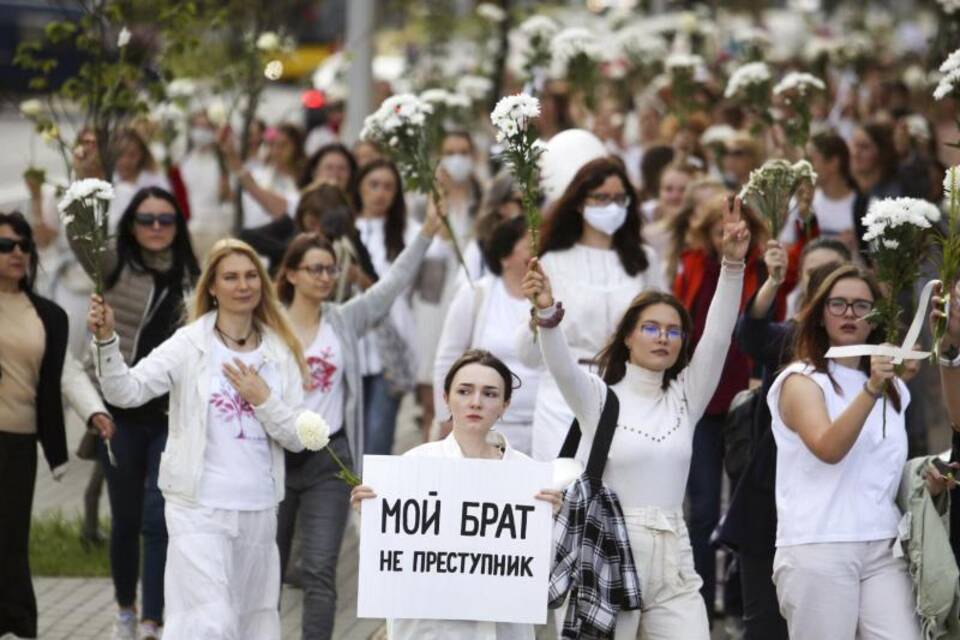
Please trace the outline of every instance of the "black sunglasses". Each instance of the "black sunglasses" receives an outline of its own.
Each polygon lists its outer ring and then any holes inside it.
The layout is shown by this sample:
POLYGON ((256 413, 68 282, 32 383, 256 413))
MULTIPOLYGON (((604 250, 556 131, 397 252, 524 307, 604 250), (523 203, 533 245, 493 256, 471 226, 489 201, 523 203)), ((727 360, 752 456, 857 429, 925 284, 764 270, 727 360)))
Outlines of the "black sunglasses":
POLYGON ((27 254, 31 253, 33 246, 33 244, 31 240, 24 238, 17 240, 5 237, 0 239, 0 254, 5 254, 12 253, 15 247, 19 247, 22 253, 27 254))
POLYGON ((156 224, 159 224, 162 228, 176 224, 176 214, 172 213, 153 214, 145 213, 135 213, 135 222, 139 225, 146 227, 152 227, 156 224))

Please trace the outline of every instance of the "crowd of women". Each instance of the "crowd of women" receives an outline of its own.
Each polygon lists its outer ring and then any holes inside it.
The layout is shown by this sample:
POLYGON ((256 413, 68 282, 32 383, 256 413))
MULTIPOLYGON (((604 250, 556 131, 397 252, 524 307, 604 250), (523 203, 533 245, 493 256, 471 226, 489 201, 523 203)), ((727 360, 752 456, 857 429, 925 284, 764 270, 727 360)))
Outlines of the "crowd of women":
MULTIPOLYGON (((279 638, 278 598, 283 575, 303 588, 303 638, 333 638, 337 608, 336 569, 352 496, 332 455, 304 451, 294 426, 299 408, 317 411, 331 426, 330 450, 360 475, 363 455, 395 453, 400 402, 409 393, 419 405, 417 456, 554 460, 575 418, 585 434, 577 456, 585 460, 612 392, 620 408, 603 479, 619 498, 643 596, 642 609, 618 614, 615 638, 707 639, 718 611, 717 543, 726 549, 723 611, 750 639, 919 638, 937 628, 960 634, 956 558, 946 535, 904 538, 900 516, 923 507, 944 512, 953 478, 927 461, 906 465, 925 450, 932 391, 910 383, 919 366, 896 367, 883 356, 826 359, 829 347, 879 343, 883 334, 868 318, 882 292, 870 270, 860 219, 874 199, 905 194, 941 203, 944 168, 958 161, 917 98, 896 80, 882 80, 849 104, 822 104, 807 150, 818 177, 813 194, 794 203, 791 222, 778 238, 735 194, 764 159, 786 155, 781 138, 753 136, 745 112, 713 96, 710 109, 679 120, 653 95, 629 105, 610 94, 580 123, 562 87, 546 86, 541 132, 546 141, 578 125, 586 143, 559 160, 570 179, 542 203, 545 221, 538 255, 533 255, 518 188, 490 150, 487 133, 450 130, 443 137, 437 174, 443 197, 440 208, 407 191, 397 167, 369 142, 327 144, 308 153, 297 125, 254 122, 245 141, 198 111, 190 119, 188 153, 164 170, 152 156, 149 126, 136 123, 117 138, 116 172, 104 176, 93 131, 81 130, 72 154, 76 176, 110 179, 114 185, 103 295, 92 295, 90 252, 58 222, 53 188, 30 181, 30 210, 0 214, 0 633, 36 638, 37 614, 27 559, 38 442, 54 474, 68 461, 63 407, 70 406, 87 425, 97 464, 89 482, 85 542, 101 544, 96 506, 103 481, 110 501, 109 556, 117 607, 113 638, 279 638), (954 568, 948 595, 923 580, 920 563, 954 568), (709 125, 730 126, 720 145, 700 144, 709 125), (918 487, 923 499, 904 501, 902 483, 918 487), (450 234, 465 251, 460 265, 450 234)), ((387 625, 393 638, 533 638, 534 627, 477 622, 396 620, 387 625)), ((960 422, 960 314, 952 314, 939 365, 948 420, 960 422)), ((538 497, 560 508, 562 496, 547 487, 538 497)), ((354 503, 374 495, 375 486, 353 489, 354 503)), ((933 316, 946 311, 937 296, 933 316)))

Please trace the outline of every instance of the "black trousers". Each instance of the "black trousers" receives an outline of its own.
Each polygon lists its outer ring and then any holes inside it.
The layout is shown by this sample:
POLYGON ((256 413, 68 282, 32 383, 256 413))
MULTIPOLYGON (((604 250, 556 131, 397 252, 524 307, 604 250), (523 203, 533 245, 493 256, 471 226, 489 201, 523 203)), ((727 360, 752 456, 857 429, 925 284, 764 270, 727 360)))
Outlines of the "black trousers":
POLYGON ((740 566, 740 576, 743 598, 743 618, 745 629, 744 640, 788 640, 788 631, 785 621, 780 614, 775 585, 772 580, 774 554, 772 550, 768 553, 761 552, 757 554, 740 553, 738 557, 740 566))
POLYGON ((32 507, 37 471, 37 436, 0 432, 0 637, 7 633, 26 638, 37 638, 37 607, 29 568, 29 537, 32 507))

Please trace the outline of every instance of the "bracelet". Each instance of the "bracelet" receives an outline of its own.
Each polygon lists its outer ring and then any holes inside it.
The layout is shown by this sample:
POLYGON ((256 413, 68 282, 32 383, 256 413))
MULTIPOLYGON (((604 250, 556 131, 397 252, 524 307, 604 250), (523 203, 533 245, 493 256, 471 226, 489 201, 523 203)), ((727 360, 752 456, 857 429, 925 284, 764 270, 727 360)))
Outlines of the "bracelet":
POLYGON ((956 368, 960 367, 960 353, 958 353, 957 345, 952 345, 942 352, 938 359, 939 367, 950 368, 956 368))
POLYGON ((731 260, 724 256, 723 256, 721 260, 721 266, 724 268, 729 268, 732 270, 741 270, 745 269, 746 261, 742 259, 740 260, 731 260))
POLYGON ((565 311, 561 302, 555 302, 555 312, 550 316, 545 318, 540 316, 538 312, 534 311, 533 315, 535 324, 539 327, 546 328, 554 328, 558 326, 564 317, 565 311))
POLYGON ((113 343, 114 341, 118 340, 118 336, 115 331, 108 339, 102 341, 94 337, 94 341, 97 347, 101 347, 106 346, 113 343))
POLYGON ((874 392, 870 390, 869 385, 869 380, 864 382, 863 391, 868 395, 874 400, 879 400, 883 396, 883 392, 874 393, 874 392))

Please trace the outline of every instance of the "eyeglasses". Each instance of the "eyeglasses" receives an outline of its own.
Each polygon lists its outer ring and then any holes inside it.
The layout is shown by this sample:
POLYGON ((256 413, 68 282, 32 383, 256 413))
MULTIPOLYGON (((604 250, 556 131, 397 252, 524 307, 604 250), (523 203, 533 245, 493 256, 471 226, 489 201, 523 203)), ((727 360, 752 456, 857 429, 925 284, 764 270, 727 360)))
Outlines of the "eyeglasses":
POLYGON ((650 339, 656 340, 661 338, 661 336, 665 336, 667 340, 671 342, 681 340, 684 334, 683 330, 678 327, 662 327, 655 323, 645 322, 640 325, 640 330, 643 336, 650 339))
POLYGON ((325 274, 332 278, 338 277, 340 270, 339 265, 327 265, 315 264, 313 265, 309 265, 303 266, 297 269, 299 271, 306 271, 311 275, 318 278, 325 274))
POLYGON ((735 157, 739 157, 751 155, 749 150, 743 149, 730 149, 726 151, 726 155, 735 157))
POLYGON ((873 310, 874 305, 872 301, 860 299, 849 301, 843 298, 831 298, 826 301, 826 309, 832 316, 841 317, 845 315, 848 309, 852 309, 853 313, 856 318, 861 318, 865 316, 873 310))
POLYGON ((27 254, 31 253, 33 246, 33 244, 31 240, 24 238, 18 240, 3 237, 5 238, 0 238, 0 254, 5 254, 12 253, 15 247, 19 247, 22 253, 27 254))
POLYGON ((172 213, 153 214, 145 213, 135 213, 135 221, 138 225, 146 227, 153 227, 156 223, 163 227, 173 226, 176 222, 176 214, 172 213))
POLYGON ((600 205, 606 205, 612 203, 623 206, 627 204, 630 200, 629 196, 625 193, 614 194, 598 193, 591 193, 586 196, 586 200, 592 203, 600 205))

